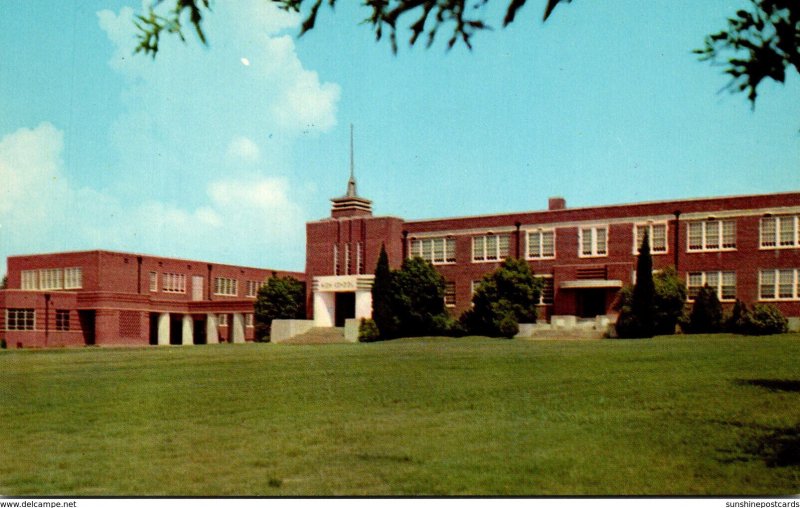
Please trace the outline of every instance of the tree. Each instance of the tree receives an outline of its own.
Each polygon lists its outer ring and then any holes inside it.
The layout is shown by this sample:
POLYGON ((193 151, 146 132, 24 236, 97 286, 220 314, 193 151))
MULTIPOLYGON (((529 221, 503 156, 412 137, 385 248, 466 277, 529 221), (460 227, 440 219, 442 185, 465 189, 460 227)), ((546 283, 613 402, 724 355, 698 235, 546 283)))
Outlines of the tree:
POLYGON ((384 245, 382 245, 375 271, 375 276, 371 292, 372 296, 372 316, 382 338, 390 338, 396 335, 398 327, 397 317, 393 311, 392 306, 392 275, 384 245))
POLYGON ((706 285, 700 289, 695 297, 689 317, 687 325, 689 333, 716 333, 722 330, 722 307, 715 290, 706 285))
MULTIPOLYGON (((795 0, 750 0, 750 10, 741 9, 728 19, 728 28, 705 37, 703 48, 694 50, 701 60, 717 64, 721 58, 727 65, 725 72, 732 77, 727 89, 736 92, 747 92, 751 103, 755 103, 758 86, 766 77, 784 83, 787 68, 800 71, 800 3, 795 0)), ((492 28, 482 18, 483 7, 493 0, 363 0, 363 4, 372 10, 363 23, 371 25, 379 41, 387 31, 393 51, 397 51, 397 31, 401 19, 410 21, 407 26, 411 33, 409 44, 413 46, 422 34, 426 38, 428 47, 432 44, 443 25, 452 26, 452 33, 447 42, 448 49, 460 42, 471 49, 471 38, 476 32, 492 28)), ((202 26, 204 16, 211 12, 210 0, 152 0, 147 11, 136 16, 139 43, 135 51, 155 56, 159 49, 159 42, 162 34, 177 36, 185 41, 185 17, 202 43, 206 44, 206 36, 202 26)), ((295 12, 305 11, 300 36, 313 29, 323 0, 263 0, 274 2, 282 9, 295 12)), ((527 0, 495 0, 506 4, 505 14, 501 23, 504 28, 512 23, 527 0)), ((543 17, 546 21, 557 5, 572 0, 547 0, 543 17)), ((338 0, 326 0, 332 10, 338 0)))
POLYGON ((397 320, 398 326, 396 332, 397 336, 417 336, 428 335, 436 332, 439 320, 446 314, 444 303, 444 279, 435 269, 430 262, 419 257, 405 259, 400 269, 392 273, 392 287, 391 308, 397 320))
POLYGON ((4 275, 2 279, 2 282, 0 282, 0 289, 7 289, 8 285, 8 276, 6 275, 4 275))
POLYGON ((268 341, 272 322, 275 319, 305 319, 305 284, 294 278, 289 276, 284 277, 272 276, 267 283, 259 288, 255 305, 255 323, 256 341, 268 341))
MULTIPOLYGON (((654 321, 653 330, 655 335, 666 335, 674 333, 676 325, 683 315, 687 293, 685 284, 671 265, 652 276, 655 288, 653 317, 654 321)), ((633 286, 629 285, 621 290, 613 307, 620 312, 616 326, 619 337, 640 337, 630 328, 637 325, 632 322, 633 286)))
POLYGON ((636 277, 635 283, 629 299, 622 308, 617 320, 616 328, 618 336, 626 338, 649 338, 655 334, 655 287, 652 272, 652 258, 650 254, 649 239, 648 234, 645 233, 639 252, 637 260, 636 277))
POLYGON ((473 297, 473 307, 461 317, 467 329, 472 333, 493 336, 512 336, 516 334, 519 322, 532 323, 536 322, 536 309, 543 286, 543 279, 534 277, 526 261, 514 258, 508 258, 493 272, 484 276, 473 297))

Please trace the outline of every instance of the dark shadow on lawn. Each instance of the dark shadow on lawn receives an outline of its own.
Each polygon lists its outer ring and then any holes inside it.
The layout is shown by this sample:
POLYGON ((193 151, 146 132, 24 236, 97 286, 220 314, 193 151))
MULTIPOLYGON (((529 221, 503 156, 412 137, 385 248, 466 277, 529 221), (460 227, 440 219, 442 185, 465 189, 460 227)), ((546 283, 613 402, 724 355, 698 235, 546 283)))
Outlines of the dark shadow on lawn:
POLYGON ((718 460, 723 463, 744 462, 755 460, 761 460, 769 467, 783 467, 800 466, 800 422, 792 427, 767 427, 756 424, 747 424, 740 422, 716 422, 746 429, 752 433, 743 438, 735 449, 717 449, 727 457, 718 460))
POLYGON ((737 384, 755 386, 767 389, 771 391, 792 392, 800 392, 800 380, 776 379, 744 379, 735 381, 737 384))

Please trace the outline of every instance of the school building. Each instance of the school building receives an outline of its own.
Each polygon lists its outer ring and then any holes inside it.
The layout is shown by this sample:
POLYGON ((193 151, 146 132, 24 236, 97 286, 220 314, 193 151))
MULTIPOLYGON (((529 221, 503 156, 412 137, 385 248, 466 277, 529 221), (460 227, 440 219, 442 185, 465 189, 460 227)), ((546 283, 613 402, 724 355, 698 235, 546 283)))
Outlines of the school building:
POLYGON ((369 317, 372 311, 371 288, 379 252, 384 245, 392 268, 397 268, 406 257, 419 256, 431 262, 446 280, 444 302, 455 317, 470 307, 472 295, 481 278, 510 256, 525 259, 536 276, 544 278, 545 288, 538 306, 540 321, 557 316, 573 316, 577 319, 608 315, 619 288, 633 282, 639 245, 646 232, 650 240, 654 271, 673 265, 687 284, 690 300, 704 284, 714 288, 725 306, 739 299, 749 304, 774 303, 787 317, 800 318, 800 192, 634 203, 609 206, 570 208, 564 198, 551 198, 543 211, 406 221, 398 217, 373 215, 371 201, 358 195, 352 165, 345 195, 332 200, 331 216, 306 224, 306 268, 304 273, 273 270, 99 250, 9 257, 7 289, 0 291, 0 335, 10 347, 41 347, 95 345, 159 345, 253 341, 253 306, 258 288, 270 275, 293 276, 306 283, 308 318, 315 327, 341 327, 347 319, 369 317))

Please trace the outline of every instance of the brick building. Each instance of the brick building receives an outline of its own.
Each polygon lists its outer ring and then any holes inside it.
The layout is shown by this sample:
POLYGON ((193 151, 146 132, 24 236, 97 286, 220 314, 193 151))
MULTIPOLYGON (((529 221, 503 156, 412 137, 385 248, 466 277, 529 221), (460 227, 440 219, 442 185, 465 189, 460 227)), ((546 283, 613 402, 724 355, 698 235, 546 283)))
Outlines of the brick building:
POLYGON ((386 247, 390 265, 397 269, 405 257, 420 256, 430 261, 446 280, 445 304, 455 317, 470 307, 473 291, 481 278, 510 256, 526 259, 535 275, 544 278, 545 288, 539 304, 539 318, 564 315, 586 318, 609 314, 619 288, 633 282, 638 247, 646 231, 650 239, 654 270, 674 265, 688 286, 690 297, 708 283, 727 307, 738 298, 750 305, 760 302, 774 303, 787 317, 800 317, 800 192, 639 203, 570 209, 563 198, 551 198, 545 211, 407 221, 398 217, 372 216, 372 202, 358 195, 352 168, 345 195, 332 200, 331 217, 307 223, 306 264, 305 274, 104 251, 76 252, 12 257, 8 258, 8 289, 0 292, 0 335, 10 345, 32 346, 192 344, 253 340, 253 305, 259 285, 272 274, 290 275, 306 282, 308 318, 319 327, 342 326, 346 319, 371 316, 371 287, 381 245, 386 247))
POLYGON ((750 305, 761 302, 774 304, 788 317, 800 317, 800 192, 640 203, 570 209, 563 198, 550 198, 547 210, 494 215, 408 221, 395 217, 374 217, 370 201, 358 196, 352 172, 346 195, 333 200, 331 217, 307 224, 306 270, 309 314, 317 326, 341 325, 346 318, 370 316, 371 300, 369 290, 381 245, 386 247, 390 265, 396 269, 405 257, 420 256, 430 261, 446 280, 445 303, 455 317, 470 307, 472 295, 482 276, 496 269, 504 258, 511 256, 525 259, 536 276, 544 277, 545 287, 539 306, 540 319, 555 315, 569 315, 585 318, 608 314, 619 288, 634 281, 637 251, 645 232, 649 234, 654 270, 674 265, 688 286, 690 298, 706 284, 716 289, 723 306, 731 304, 738 298, 750 305))
POLYGON ((290 275, 303 280, 304 274, 161 257, 96 250, 91 251, 8 257, 8 289, 0 292, 0 335, 10 347, 47 347, 93 345, 199 344, 225 342, 242 342, 253 339, 253 306, 258 289, 264 280, 274 274, 281 276, 290 275))

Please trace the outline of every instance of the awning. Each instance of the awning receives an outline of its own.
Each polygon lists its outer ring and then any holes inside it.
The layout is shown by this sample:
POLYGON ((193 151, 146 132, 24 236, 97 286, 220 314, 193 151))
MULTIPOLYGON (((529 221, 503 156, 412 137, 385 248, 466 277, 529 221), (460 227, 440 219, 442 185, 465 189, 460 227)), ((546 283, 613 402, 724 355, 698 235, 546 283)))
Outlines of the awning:
POLYGON ((563 281, 560 285, 560 289, 574 289, 597 288, 621 288, 624 283, 620 280, 594 279, 583 279, 581 280, 571 280, 563 281))

